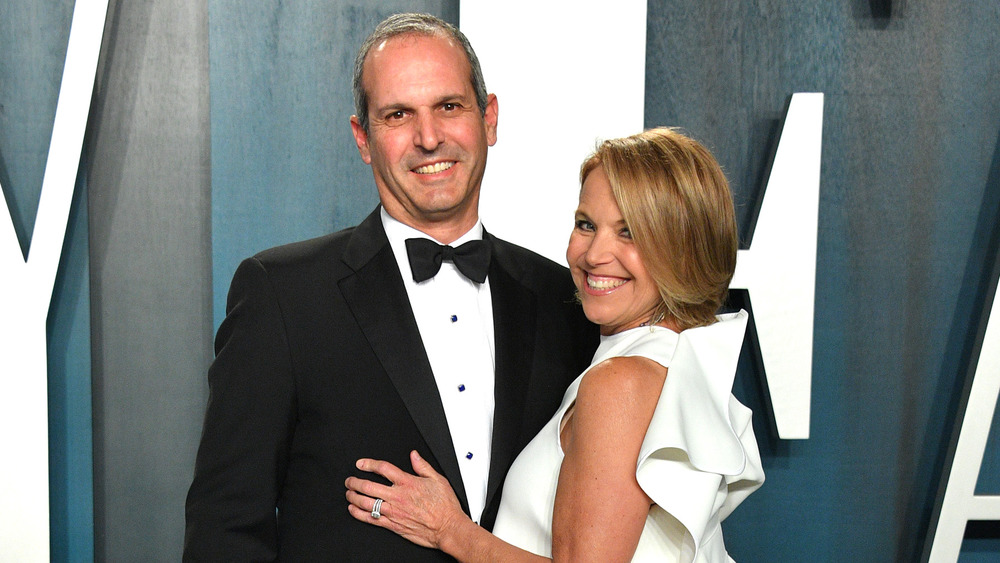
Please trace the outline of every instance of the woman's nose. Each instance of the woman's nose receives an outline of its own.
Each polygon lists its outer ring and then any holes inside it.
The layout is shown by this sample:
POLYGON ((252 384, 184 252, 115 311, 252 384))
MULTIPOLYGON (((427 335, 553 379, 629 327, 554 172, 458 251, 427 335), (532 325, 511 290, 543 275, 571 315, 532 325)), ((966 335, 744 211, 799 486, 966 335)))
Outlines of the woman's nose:
POLYGON ((592 237, 585 253, 585 258, 588 263, 594 265, 598 265, 606 263, 613 259, 613 243, 608 236, 602 233, 597 233, 592 237))

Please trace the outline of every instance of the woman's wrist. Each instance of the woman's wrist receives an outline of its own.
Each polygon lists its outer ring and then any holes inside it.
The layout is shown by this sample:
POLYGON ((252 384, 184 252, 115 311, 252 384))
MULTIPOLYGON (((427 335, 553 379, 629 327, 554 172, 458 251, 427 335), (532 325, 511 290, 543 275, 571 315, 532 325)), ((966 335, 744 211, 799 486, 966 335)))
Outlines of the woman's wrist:
POLYGON ((439 539, 439 549, 461 561, 467 561, 470 550, 477 534, 485 531, 462 512, 443 527, 439 539))

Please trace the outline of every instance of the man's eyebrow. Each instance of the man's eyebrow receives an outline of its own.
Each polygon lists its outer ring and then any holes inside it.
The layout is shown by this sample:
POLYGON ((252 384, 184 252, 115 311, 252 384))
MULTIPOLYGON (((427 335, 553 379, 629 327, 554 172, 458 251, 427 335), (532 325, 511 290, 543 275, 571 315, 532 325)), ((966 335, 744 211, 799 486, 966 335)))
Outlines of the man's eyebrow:
POLYGON ((407 104, 401 103, 391 103, 386 105, 374 108, 376 113, 380 114, 383 113, 392 112, 400 110, 409 110, 410 108, 407 104))
POLYGON ((457 93, 443 96, 437 102, 440 106, 440 104, 452 102, 456 101, 460 101, 464 102, 468 99, 466 95, 457 93))
MULTIPOLYGON (((474 105, 470 100, 469 96, 465 94, 456 92, 443 95, 432 102, 431 107, 437 107, 449 103, 459 103, 463 105, 474 105)), ((412 104, 401 102, 392 102, 382 106, 373 106, 371 110, 375 115, 387 114, 397 111, 411 111, 415 108, 412 104)))

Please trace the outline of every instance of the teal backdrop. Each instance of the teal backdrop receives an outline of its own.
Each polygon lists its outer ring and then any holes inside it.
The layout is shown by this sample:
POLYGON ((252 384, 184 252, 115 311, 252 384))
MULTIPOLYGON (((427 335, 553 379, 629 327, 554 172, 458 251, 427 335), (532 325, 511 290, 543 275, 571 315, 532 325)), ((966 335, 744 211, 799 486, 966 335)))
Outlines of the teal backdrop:
MULTIPOLYGON (((744 239, 749 238, 788 96, 797 91, 825 92, 817 277, 811 438, 781 442, 773 431, 762 374, 749 347, 742 358, 736 393, 753 408, 768 480, 726 523, 727 546, 738 561, 916 561, 920 557, 963 388, 977 353, 983 322, 1000 270, 1000 2, 923 3, 899 0, 706 2, 648 1, 645 125, 679 125, 713 149, 732 181, 744 239)), ((359 42, 376 22, 396 10, 428 11, 458 23, 458 0, 371 3, 365 1, 111 0, 79 180, 49 318, 50 472, 53 561, 177 561, 183 538, 183 506, 207 395, 205 376, 231 275, 240 259, 268 247, 357 224, 377 203, 370 171, 359 159, 350 134, 350 67, 359 42)), ((73 1, 0 2, 0 183, 23 250, 29 249, 73 1)), ((968 530, 960 561, 1000 561, 1000 532, 995 525, 974 525, 968 530)), ((996 422, 976 489, 983 494, 1000 494, 1000 452, 996 422)), ((559 99, 573 92, 542 92, 554 120, 538 123, 540 133, 558 139, 559 99)), ((594 69, 596 79, 614 80, 614 69, 594 69)))

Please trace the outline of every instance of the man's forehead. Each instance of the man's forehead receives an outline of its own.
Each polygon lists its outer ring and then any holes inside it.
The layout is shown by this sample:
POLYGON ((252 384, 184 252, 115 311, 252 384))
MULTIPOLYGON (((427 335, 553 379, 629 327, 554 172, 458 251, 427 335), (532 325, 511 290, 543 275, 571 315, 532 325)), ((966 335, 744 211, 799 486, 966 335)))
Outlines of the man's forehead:
MULTIPOLYGON (((398 104, 394 101, 377 99, 389 89, 406 88, 407 80, 411 80, 414 75, 409 70, 432 68, 436 65, 440 68, 447 67, 460 83, 456 83, 456 91, 447 93, 435 92, 435 98, 456 98, 475 94, 465 88, 472 88, 467 76, 469 62, 464 50, 446 35, 415 33, 408 33, 391 37, 373 47, 365 63, 366 69, 362 79, 374 105, 398 104), (441 46, 451 53, 442 57, 441 46), (434 41, 435 45, 429 46, 425 41, 434 41), (386 65, 395 70, 386 69, 386 65)), ((433 74, 420 76, 419 82, 426 83, 433 74)))
POLYGON ((424 40, 439 41, 444 43, 453 48, 458 48, 452 38, 444 34, 431 34, 415 32, 409 32, 387 38, 381 42, 372 49, 373 54, 383 52, 388 46, 403 48, 413 47, 424 40))

